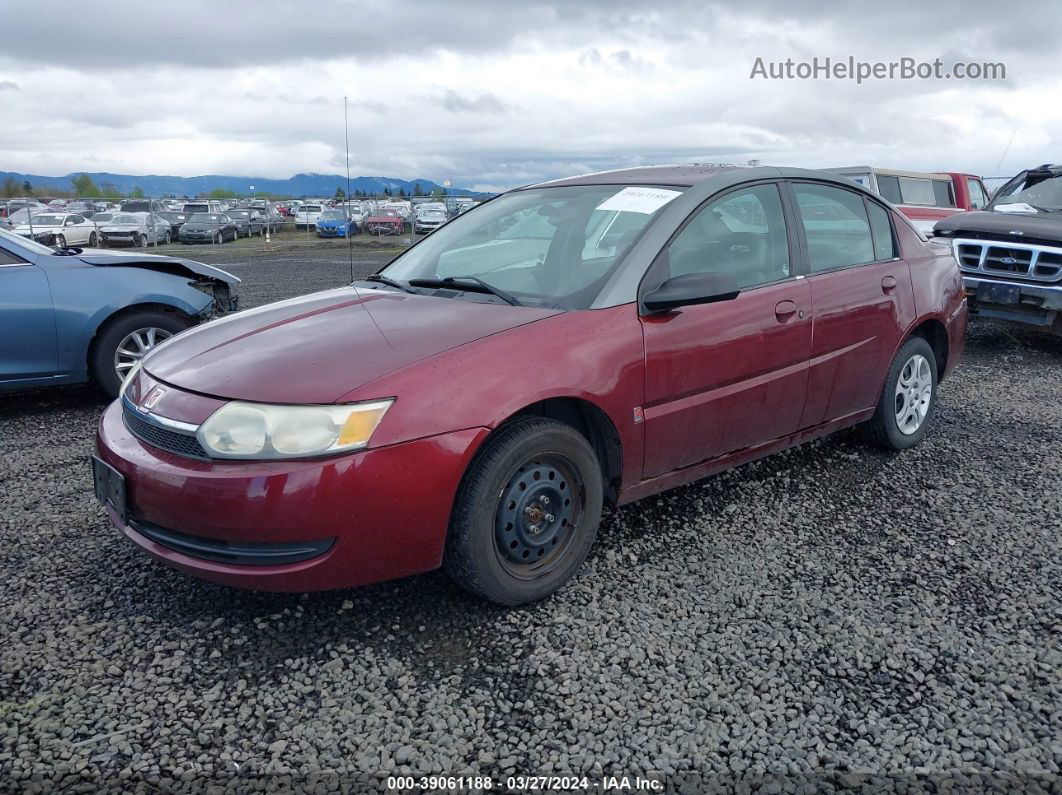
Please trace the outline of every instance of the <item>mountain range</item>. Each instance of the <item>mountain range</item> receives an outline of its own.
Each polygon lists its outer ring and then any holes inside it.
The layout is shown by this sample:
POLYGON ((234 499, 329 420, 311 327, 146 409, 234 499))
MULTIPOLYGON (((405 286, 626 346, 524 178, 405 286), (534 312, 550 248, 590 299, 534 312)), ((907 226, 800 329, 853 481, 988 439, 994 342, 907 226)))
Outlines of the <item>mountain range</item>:
MULTIPOLYGON (((191 177, 160 175, 132 175, 103 172, 76 172, 59 177, 0 171, 0 182, 9 176, 21 183, 28 181, 37 195, 45 195, 49 189, 68 191, 72 190, 72 179, 83 173, 87 174, 99 188, 113 187, 125 195, 138 186, 148 196, 194 196, 217 189, 226 189, 241 195, 250 193, 252 184, 255 192, 280 196, 299 197, 309 196, 332 197, 337 188, 347 189, 345 176, 308 173, 299 173, 286 180, 222 175, 207 175, 191 177)), ((442 190, 443 186, 426 179, 404 180, 395 178, 374 176, 359 176, 350 178, 350 192, 361 191, 370 195, 382 195, 387 188, 395 195, 402 189, 407 194, 413 194, 417 185, 426 196, 437 188, 442 190)), ((462 188, 445 188, 449 195, 475 196, 482 195, 462 188)))

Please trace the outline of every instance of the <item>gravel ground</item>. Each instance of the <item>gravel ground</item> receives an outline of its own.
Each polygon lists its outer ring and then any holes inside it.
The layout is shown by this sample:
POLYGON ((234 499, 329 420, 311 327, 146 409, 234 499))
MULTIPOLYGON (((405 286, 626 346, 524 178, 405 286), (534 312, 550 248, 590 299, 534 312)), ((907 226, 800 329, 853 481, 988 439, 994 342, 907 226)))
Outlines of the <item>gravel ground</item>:
MULTIPOLYGON (((942 391, 936 428, 920 448, 895 456, 868 448, 849 431, 608 514, 591 558, 574 584, 546 603, 515 611, 485 606, 457 590, 439 573, 359 590, 299 596, 244 593, 190 579, 149 561, 111 529, 93 500, 87 459, 102 401, 89 387, 0 397, 0 788, 27 790, 202 791, 210 781, 233 792, 312 787, 360 792, 379 789, 388 774, 487 774, 503 789, 507 774, 586 774, 590 791, 602 791, 604 775, 650 775, 676 789, 828 790, 849 788, 1057 791, 1062 760, 1062 455, 1062 342, 1033 333, 974 322, 965 360, 942 391)), ((345 257, 295 261, 278 256, 228 264, 243 279, 246 306, 341 283, 350 275, 345 257)), ((356 269, 368 273, 390 254, 360 255, 356 269)))

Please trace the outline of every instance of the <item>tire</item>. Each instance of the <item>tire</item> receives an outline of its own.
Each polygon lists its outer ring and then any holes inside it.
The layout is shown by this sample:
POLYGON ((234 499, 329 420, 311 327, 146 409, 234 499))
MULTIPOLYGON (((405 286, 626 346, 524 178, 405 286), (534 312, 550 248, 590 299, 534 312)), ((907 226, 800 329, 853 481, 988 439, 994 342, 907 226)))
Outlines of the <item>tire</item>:
POLYGON ((89 237, 88 244, 89 248, 96 248, 98 245, 98 237, 96 233, 92 232, 89 237))
POLYGON ((167 231, 164 236, 164 243, 165 245, 169 245, 172 241, 172 237, 171 232, 167 231))
POLYGON ((484 599, 506 607, 530 603, 553 594, 578 572, 594 541, 602 512, 603 488, 602 470, 589 442, 571 426, 550 419, 529 417, 504 425, 485 444, 469 466, 459 488, 450 522, 443 566, 457 585, 484 599))
POLYGON ((65 236, 61 235, 57 235, 55 239, 55 245, 60 248, 65 248, 67 244, 66 241, 65 236))
POLYGON ((143 311, 124 315, 107 322, 101 329, 93 347, 90 359, 90 370, 94 381, 111 398, 117 397, 121 384, 121 379, 116 368, 116 355, 119 347, 131 334, 150 329, 156 329, 166 333, 167 337, 178 333, 193 325, 190 321, 177 314, 153 311, 143 311))
POLYGON ((147 235, 143 233, 139 233, 136 238, 136 245, 144 249, 147 245, 147 235))
POLYGON ((914 336, 906 341, 892 362, 874 415, 866 424, 867 435, 874 444, 887 449, 900 450, 911 448, 922 441, 933 421, 937 397, 938 367, 932 346, 922 337, 914 336))

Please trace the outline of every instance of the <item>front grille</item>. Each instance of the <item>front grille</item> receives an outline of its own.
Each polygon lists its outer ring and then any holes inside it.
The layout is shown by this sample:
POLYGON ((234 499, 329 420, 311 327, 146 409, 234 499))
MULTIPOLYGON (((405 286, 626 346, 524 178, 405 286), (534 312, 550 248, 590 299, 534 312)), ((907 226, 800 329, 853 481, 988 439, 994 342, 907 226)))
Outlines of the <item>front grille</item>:
POLYGON ((331 538, 296 542, 248 542, 226 541, 176 532, 142 520, 132 519, 130 524, 136 531, 157 543, 192 557, 219 562, 242 565, 280 565, 304 561, 325 554, 335 541, 331 538))
POLYGON ((123 415, 126 426, 132 434, 142 441, 160 449, 189 458, 208 459, 207 454, 194 435, 176 430, 163 427, 139 415, 136 411, 125 405, 123 415))
POLYGON ((963 239, 953 241, 953 251, 962 270, 1041 282, 1052 282, 1062 280, 1062 247, 1051 247, 1034 244, 1001 244, 997 242, 963 239))

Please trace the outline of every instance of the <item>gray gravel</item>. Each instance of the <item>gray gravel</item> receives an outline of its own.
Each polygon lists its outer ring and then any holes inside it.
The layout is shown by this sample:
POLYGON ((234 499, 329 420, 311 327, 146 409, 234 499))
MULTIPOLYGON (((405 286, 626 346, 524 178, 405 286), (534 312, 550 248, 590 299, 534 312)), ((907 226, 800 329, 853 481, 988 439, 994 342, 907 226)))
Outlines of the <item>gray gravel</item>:
MULTIPOLYGON (((465 596, 438 573, 359 590, 298 596, 245 593, 199 582, 155 564, 117 537, 92 499, 87 459, 102 401, 89 387, 0 397, 0 781, 18 790, 203 791, 209 782, 232 791, 303 789, 373 791, 391 774, 492 774, 501 789, 507 774, 587 774, 594 792, 603 775, 651 775, 680 790, 826 791, 836 789, 1052 791, 1062 764, 1062 455, 1062 342, 1030 332, 974 323, 963 365, 942 390, 937 426, 922 447, 897 456, 870 449, 849 431, 607 515, 596 550, 575 583, 546 603, 520 610, 494 609, 465 596)), ((248 305, 344 282, 346 261, 277 261, 234 263, 248 305)), ((380 257, 364 256, 358 267, 368 273, 380 257)))

